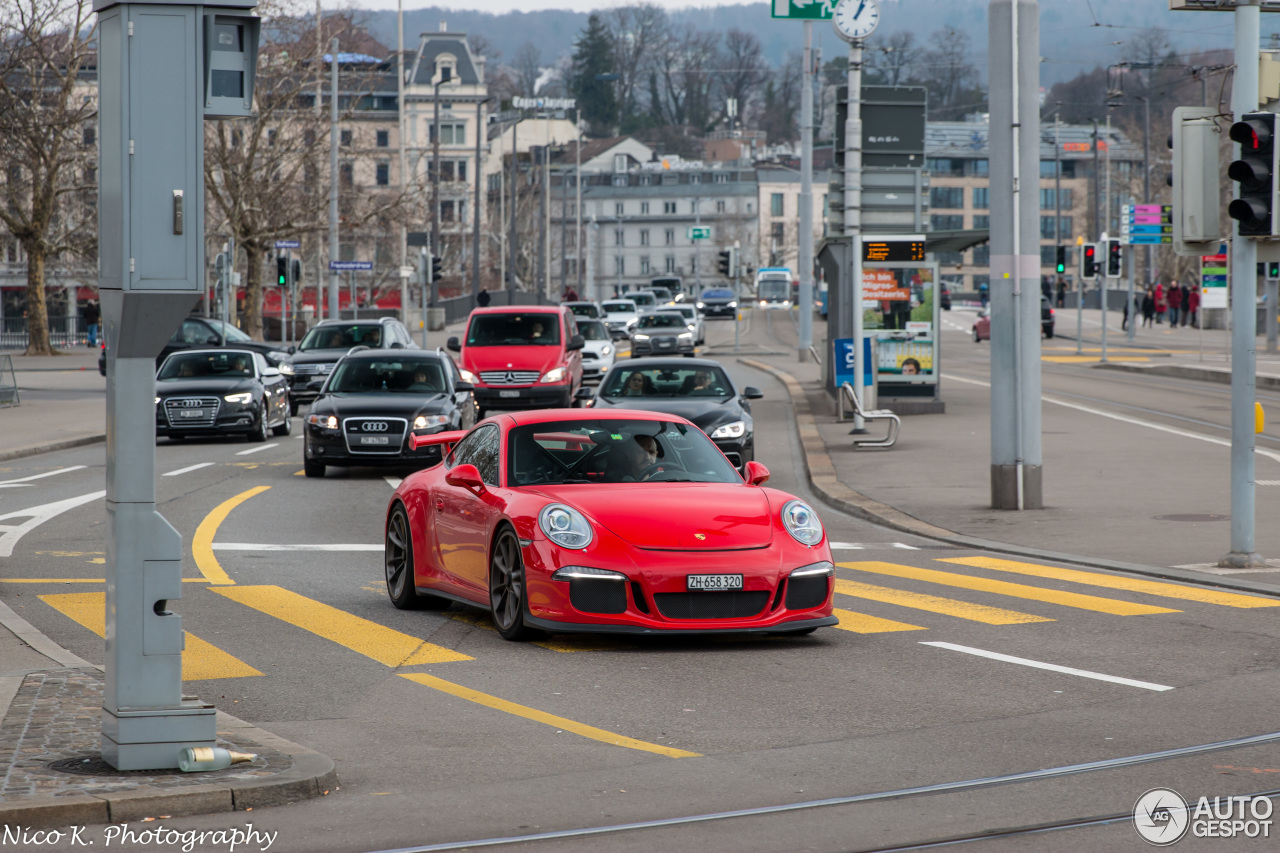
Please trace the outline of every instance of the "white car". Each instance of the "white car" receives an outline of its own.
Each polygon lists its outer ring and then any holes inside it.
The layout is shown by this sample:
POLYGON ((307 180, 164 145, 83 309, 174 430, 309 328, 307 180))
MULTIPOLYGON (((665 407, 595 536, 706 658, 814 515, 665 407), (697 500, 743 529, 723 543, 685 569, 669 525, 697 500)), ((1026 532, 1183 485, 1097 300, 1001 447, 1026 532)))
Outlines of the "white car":
POLYGON ((615 299, 603 302, 602 307, 605 312, 605 324, 612 338, 616 340, 629 337, 637 322, 639 313, 636 303, 629 299, 615 299))
POLYGON ((677 303, 673 305, 665 306, 659 310, 663 312, 675 312, 683 316, 690 331, 694 332, 696 345, 705 345, 705 324, 703 318, 694 304, 677 303))
POLYGON ((617 347, 603 321, 580 319, 576 322, 578 330, 584 339, 584 346, 582 350, 582 363, 583 379, 600 379, 615 363, 617 347))

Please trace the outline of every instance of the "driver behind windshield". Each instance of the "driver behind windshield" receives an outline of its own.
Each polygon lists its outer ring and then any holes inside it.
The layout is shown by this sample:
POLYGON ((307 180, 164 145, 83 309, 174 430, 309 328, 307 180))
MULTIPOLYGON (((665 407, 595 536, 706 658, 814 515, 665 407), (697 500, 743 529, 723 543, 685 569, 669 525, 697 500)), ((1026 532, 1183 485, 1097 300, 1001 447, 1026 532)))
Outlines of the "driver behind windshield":
POLYGON ((612 478, 618 482, 634 482, 648 479, 653 474, 647 470, 658 462, 658 448, 654 436, 641 434, 634 436, 631 441, 623 441, 615 451, 615 464, 611 472, 612 478))

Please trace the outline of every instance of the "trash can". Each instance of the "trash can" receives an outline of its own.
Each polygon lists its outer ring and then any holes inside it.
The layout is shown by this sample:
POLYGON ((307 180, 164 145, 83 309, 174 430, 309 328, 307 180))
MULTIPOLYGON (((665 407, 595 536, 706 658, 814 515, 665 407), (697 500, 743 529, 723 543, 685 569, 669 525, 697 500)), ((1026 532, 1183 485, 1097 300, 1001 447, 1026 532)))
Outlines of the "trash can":
POLYGON ((427 311, 427 317, 428 331, 439 331, 444 329, 446 325, 446 313, 444 308, 436 307, 429 307, 427 311))

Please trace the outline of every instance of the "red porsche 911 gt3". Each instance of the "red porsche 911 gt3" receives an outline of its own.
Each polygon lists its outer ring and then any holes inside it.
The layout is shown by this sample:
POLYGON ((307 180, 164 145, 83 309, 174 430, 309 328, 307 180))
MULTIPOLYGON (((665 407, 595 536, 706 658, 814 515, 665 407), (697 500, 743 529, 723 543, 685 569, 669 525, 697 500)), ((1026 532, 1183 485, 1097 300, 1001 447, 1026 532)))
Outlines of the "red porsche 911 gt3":
POLYGON ((406 477, 387 506, 384 567, 389 596, 396 607, 442 609, 456 602, 490 609, 497 631, 507 640, 523 640, 546 633, 585 632, 633 634, 760 632, 802 634, 839 622, 833 614, 833 560, 822 524, 811 506, 789 494, 764 486, 769 471, 758 462, 748 463, 745 480, 708 437, 689 421, 667 414, 641 411, 545 410, 490 417, 470 430, 415 437, 415 444, 438 443, 446 446, 444 462, 406 477))

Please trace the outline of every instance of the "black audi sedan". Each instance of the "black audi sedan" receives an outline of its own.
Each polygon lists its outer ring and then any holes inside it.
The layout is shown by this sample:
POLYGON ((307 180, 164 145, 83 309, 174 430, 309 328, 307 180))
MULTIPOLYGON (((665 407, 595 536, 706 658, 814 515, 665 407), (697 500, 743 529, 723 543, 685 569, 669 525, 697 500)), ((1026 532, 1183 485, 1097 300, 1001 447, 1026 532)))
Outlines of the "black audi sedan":
POLYGON ((291 433, 288 383, 279 370, 269 365, 262 353, 246 350, 217 348, 174 352, 164 361, 156 376, 156 434, 176 441, 191 436, 243 435, 250 441, 266 441, 269 430, 279 437, 291 433))
POLYGON ((630 337, 632 358, 653 355, 665 355, 682 354, 692 357, 695 351, 695 333, 689 329, 685 320, 680 314, 669 312, 654 312, 642 314, 630 337))
MULTIPOLYGON (((747 386, 739 391, 719 362, 709 359, 667 358, 647 358, 636 361, 619 362, 605 375, 590 405, 595 408, 617 407, 662 412, 687 418, 705 432, 739 470, 754 459, 754 428, 749 401, 764 396, 758 388, 747 386)), ((584 400, 591 392, 578 393, 584 400)))
POLYGON ((291 405, 295 415, 300 406, 311 402, 318 397, 326 380, 338 361, 351 349, 358 346, 387 351, 407 349, 414 350, 419 349, 404 326, 393 317, 367 320, 325 320, 313 327, 302 340, 294 353, 290 356, 287 369, 292 371, 291 405))
POLYGON ((476 422, 477 409, 472 384, 464 382, 452 358, 440 351, 356 349, 344 356, 332 371, 305 419, 304 470, 306 477, 323 477, 327 467, 387 466, 425 468, 442 461, 439 445, 412 450, 408 446, 409 433, 422 436, 444 431, 469 429, 476 422))

